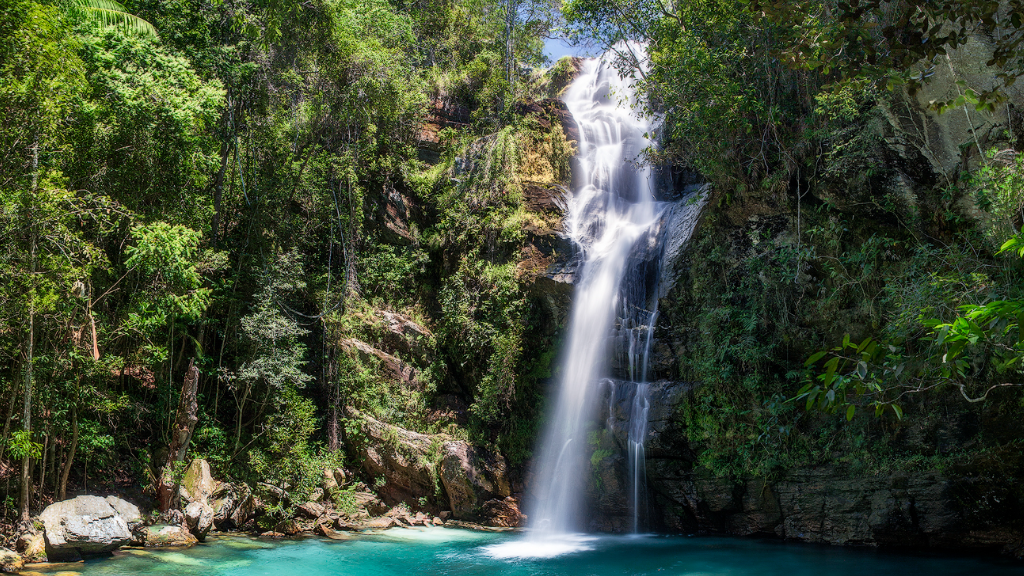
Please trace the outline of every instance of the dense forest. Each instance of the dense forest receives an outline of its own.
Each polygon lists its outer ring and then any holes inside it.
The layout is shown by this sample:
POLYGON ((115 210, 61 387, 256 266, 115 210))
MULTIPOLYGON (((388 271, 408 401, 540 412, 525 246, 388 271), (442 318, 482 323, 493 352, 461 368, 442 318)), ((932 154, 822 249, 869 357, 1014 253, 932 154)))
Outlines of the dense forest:
MULTIPOLYGON (((285 486, 302 503, 333 467, 361 470, 360 446, 377 441, 366 422, 467 442, 506 458, 516 484, 525 480, 558 356, 571 288, 552 279, 571 248, 558 238, 564 190, 571 185, 575 136, 558 96, 579 70, 578 58, 547 61, 544 40, 559 35, 615 56, 624 73, 638 70, 638 113, 662 117, 661 146, 636 158, 669 171, 676 185, 707 184, 708 205, 663 304, 654 371, 661 380, 699 383, 675 411, 693 468, 710 477, 778 480, 794 469, 837 460, 862 473, 901 469, 967 470, 981 458, 1002 477, 1024 477, 1022 413, 1024 202, 1020 76, 1024 71, 1024 9, 1019 0, 927 3, 607 0, 251 0, 0 0, 0 476, 5 524, 23 523, 49 503, 82 493, 111 489, 153 499, 194 458, 206 458, 216 476, 268 490, 285 486), (642 63, 621 42, 639 42, 649 61, 642 63), (178 422, 190 402, 193 422, 178 422)), ((445 508, 438 482, 417 504, 445 508)), ((385 491, 389 478, 362 470, 365 483, 385 491)), ((595 469, 609 451, 595 439, 595 469)), ((1004 487, 1024 506, 1022 488, 1004 487)))

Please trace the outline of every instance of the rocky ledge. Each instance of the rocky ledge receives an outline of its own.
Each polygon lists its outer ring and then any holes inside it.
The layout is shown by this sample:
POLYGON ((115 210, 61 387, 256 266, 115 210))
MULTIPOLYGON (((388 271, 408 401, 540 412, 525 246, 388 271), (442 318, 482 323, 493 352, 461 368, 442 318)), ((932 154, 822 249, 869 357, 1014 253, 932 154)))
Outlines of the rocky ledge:
MULTIPOLYGON (((923 466, 870 473, 856 472, 838 462, 792 469, 774 480, 714 476, 696 465, 698 448, 690 445, 683 420, 677 413, 695 385, 664 380, 649 385, 650 405, 646 443, 648 501, 646 524, 663 532, 776 537, 805 542, 880 547, 941 549, 999 553, 1024 557, 1024 500, 1019 479, 1024 477, 1024 458, 1016 451, 1003 451, 938 469, 923 466)), ((605 388, 605 402, 610 409, 599 439, 588 496, 592 513, 590 528, 601 531, 623 531, 632 527, 632 514, 625 496, 628 476, 625 453, 630 407, 637 386, 628 382, 607 382, 605 388)))

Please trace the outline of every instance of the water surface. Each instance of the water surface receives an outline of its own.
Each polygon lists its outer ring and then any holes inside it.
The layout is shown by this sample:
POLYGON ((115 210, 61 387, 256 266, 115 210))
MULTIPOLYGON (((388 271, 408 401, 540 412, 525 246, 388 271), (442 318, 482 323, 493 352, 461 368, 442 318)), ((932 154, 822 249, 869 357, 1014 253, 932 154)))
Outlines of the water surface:
POLYGON ((442 528, 420 529, 394 529, 375 535, 358 536, 346 541, 312 539, 269 542, 239 537, 220 537, 185 551, 134 550, 112 558, 91 560, 83 564, 50 567, 40 571, 52 575, 61 570, 72 570, 86 576, 139 576, 165 574, 188 576, 414 576, 424 575, 621 576, 628 575, 695 576, 1024 576, 1024 564, 1008 560, 883 553, 876 551, 731 538, 667 536, 581 536, 576 552, 549 558, 505 558, 501 551, 525 540, 522 534, 501 534, 442 528))

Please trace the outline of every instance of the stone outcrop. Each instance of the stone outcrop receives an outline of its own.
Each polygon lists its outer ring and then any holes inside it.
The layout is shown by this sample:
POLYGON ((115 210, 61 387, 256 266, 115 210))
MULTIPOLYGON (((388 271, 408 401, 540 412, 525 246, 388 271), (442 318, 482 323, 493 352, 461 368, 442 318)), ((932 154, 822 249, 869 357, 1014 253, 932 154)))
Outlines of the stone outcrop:
POLYGON ((239 484, 221 483, 214 494, 211 504, 213 511, 213 521, 216 528, 220 530, 242 529, 253 519, 259 509, 259 503, 246 485, 239 484))
POLYGON ((349 410, 361 419, 360 427, 365 439, 359 451, 363 467, 368 476, 375 479, 382 477, 387 481, 376 490, 385 503, 390 506, 403 502, 415 502, 421 497, 434 495, 434 487, 430 457, 432 436, 413 432, 381 422, 367 415, 359 415, 353 410, 349 410))
POLYGON ((377 362, 384 373, 393 380, 401 383, 412 390, 421 391, 425 388, 417 377, 419 372, 416 368, 396 357, 359 340, 353 339, 346 339, 341 341, 341 345, 348 353, 357 355, 365 361, 377 362))
POLYGON ((146 527, 146 534, 145 547, 189 547, 198 543, 198 539, 187 529, 181 526, 175 525, 163 525, 159 524, 146 527))
POLYGON ((512 494, 507 475, 507 466, 503 458, 474 447, 467 442, 454 440, 442 435, 432 436, 409 431, 377 420, 350 409, 361 421, 361 429, 365 438, 358 455, 362 459, 364 471, 372 478, 383 478, 384 482, 376 491, 388 506, 404 503, 416 503, 421 498, 434 499, 438 481, 456 519, 477 519, 484 503, 495 498, 502 499, 512 494))
MULTIPOLYGON (((1024 513, 1014 479, 1024 468, 1024 459, 1017 453, 996 455, 946 470, 916 469, 874 474, 858 473, 838 464, 792 469, 776 481, 738 478, 716 478, 696 468, 697 455, 687 440, 685 427, 677 412, 695 385, 661 380, 649 385, 650 408, 646 441, 649 526, 665 532, 779 537, 793 540, 827 544, 992 550, 1019 556, 1024 554, 1024 513)), ((601 433, 600 454, 594 457, 588 507, 594 512, 589 524, 592 530, 625 531, 632 527, 631 511, 625 497, 628 484, 625 453, 629 410, 636 388, 631 382, 614 382, 604 388, 607 423, 601 433)))
POLYGON ((24 558, 26 562, 30 563, 43 562, 47 562, 45 538, 43 532, 33 532, 20 535, 16 543, 16 549, 24 558))
POLYGON ((479 517, 482 507, 486 501, 511 496, 511 488, 507 478, 507 467, 504 459, 499 455, 490 454, 463 441, 449 441, 444 443, 439 474, 450 504, 455 519, 471 519, 479 517))
POLYGON ((114 496, 107 496, 105 500, 126 522, 132 535, 131 545, 143 545, 145 541, 145 519, 136 505, 114 496))
POLYGON ((377 312, 378 317, 382 320, 386 331, 381 340, 385 348, 395 353, 424 362, 429 362, 432 358, 432 350, 433 336, 432 332, 414 321, 408 316, 390 311, 382 310, 377 312))
POLYGON ((76 559, 83 555, 96 554, 109 552, 132 541, 132 536, 128 523, 105 499, 97 496, 80 496, 73 499, 58 502, 47 507, 39 517, 45 529, 46 555, 50 561, 76 559))
POLYGON ((7 573, 17 573, 24 567, 24 559, 20 554, 6 548, 0 548, 0 572, 7 573))
POLYGON ((190 531, 200 542, 204 541, 207 535, 214 525, 214 509, 204 501, 197 501, 192 502, 185 507, 184 512, 186 525, 190 531))
POLYGON ((517 498, 509 496, 503 499, 492 499, 484 503, 481 514, 484 525, 495 527, 504 527, 509 528, 526 526, 527 516, 520 511, 520 504, 517 498))
POLYGON ((210 464, 204 459, 194 459, 186 470, 180 486, 179 493, 184 504, 195 502, 201 502, 209 504, 220 483, 213 479, 210 464))

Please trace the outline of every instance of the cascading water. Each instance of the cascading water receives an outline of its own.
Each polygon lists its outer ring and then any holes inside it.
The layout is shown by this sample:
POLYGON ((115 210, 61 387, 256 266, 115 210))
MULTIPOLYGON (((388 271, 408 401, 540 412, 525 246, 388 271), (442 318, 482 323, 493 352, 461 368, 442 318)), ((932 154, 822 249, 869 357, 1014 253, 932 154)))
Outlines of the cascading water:
MULTIPOLYGON (((535 498, 527 510, 530 532, 526 540, 491 551, 494 556, 549 556, 588 547, 579 532, 584 529, 583 497, 592 451, 587 439, 594 422, 598 385, 607 376, 613 354, 626 355, 630 380, 636 384, 629 430, 630 480, 634 532, 639 528, 639 511, 644 489, 644 442, 649 407, 646 369, 656 317, 658 274, 664 243, 665 225, 673 205, 655 199, 656 184, 651 167, 637 162, 642 152, 654 143, 648 137, 656 131, 656 121, 637 117, 626 103, 634 102, 633 78, 621 78, 615 68, 606 58, 588 60, 563 99, 579 127, 578 166, 574 173, 574 192, 566 218, 566 233, 576 245, 582 264, 578 273, 558 391, 535 466, 535 498)), ((642 54, 642 48, 628 47, 636 54, 642 54)))
POLYGON ((653 144, 647 137, 655 128, 651 121, 638 118, 619 99, 630 103, 634 97, 630 79, 621 78, 615 68, 603 59, 586 61, 580 75, 563 98, 580 129, 577 181, 566 222, 566 231, 580 251, 583 263, 578 276, 558 394, 542 444, 536 479, 539 491, 528 515, 533 538, 540 540, 581 530, 584 480, 588 477, 590 449, 587 442, 587 424, 593 414, 594 388, 608 368, 610 338, 618 317, 627 329, 648 324, 647 302, 638 302, 630 292, 636 283, 624 280, 636 249, 658 250, 657 225, 665 206, 655 200, 651 168, 634 163, 643 150, 653 144))

